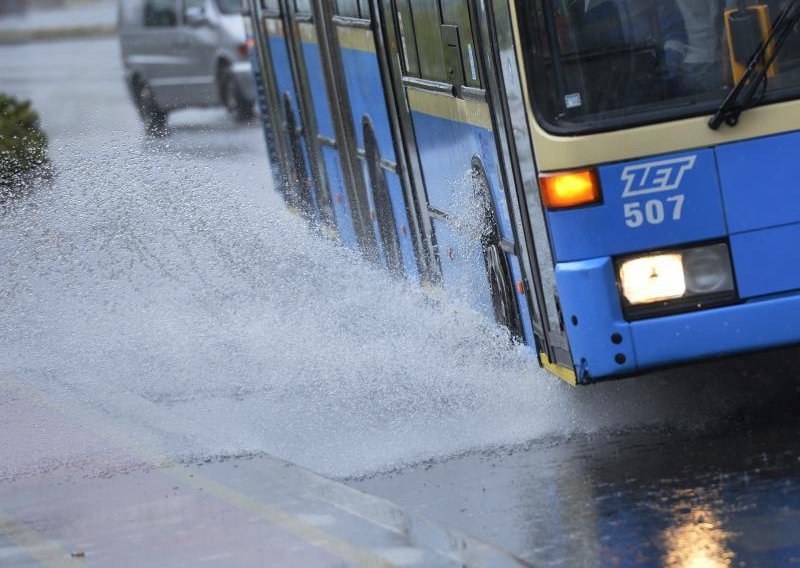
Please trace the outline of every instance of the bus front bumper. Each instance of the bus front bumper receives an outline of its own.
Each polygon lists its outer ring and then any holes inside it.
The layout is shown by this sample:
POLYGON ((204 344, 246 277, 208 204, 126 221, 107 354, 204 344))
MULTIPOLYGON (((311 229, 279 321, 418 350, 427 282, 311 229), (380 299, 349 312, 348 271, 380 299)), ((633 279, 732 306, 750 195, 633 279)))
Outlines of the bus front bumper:
POLYGON ((556 270, 563 316, 579 381, 584 383, 621 375, 630 375, 665 366, 800 343, 800 293, 792 292, 749 299, 733 305, 630 322, 626 321, 623 315, 612 259, 606 258, 558 265, 556 270))

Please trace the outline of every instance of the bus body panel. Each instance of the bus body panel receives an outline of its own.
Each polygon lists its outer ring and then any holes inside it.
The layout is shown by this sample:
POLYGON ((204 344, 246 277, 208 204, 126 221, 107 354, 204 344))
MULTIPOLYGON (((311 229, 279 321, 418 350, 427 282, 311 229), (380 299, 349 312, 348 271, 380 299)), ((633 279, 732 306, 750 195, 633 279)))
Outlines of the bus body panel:
POLYGON ((345 183, 342 172, 339 150, 330 146, 322 146, 321 151, 331 188, 334 214, 340 240, 346 247, 357 250, 357 240, 353 218, 353 212, 349 200, 348 193, 345 188, 345 183))
POLYGON ((317 133, 325 142, 319 141, 321 159, 328 185, 335 223, 340 241, 349 248, 357 250, 357 239, 353 216, 353 211, 345 184, 339 150, 334 144, 337 139, 337 135, 329 104, 321 55, 315 29, 311 23, 299 22, 301 42, 300 49, 308 85, 310 99, 314 109, 314 117, 317 133))
MULTIPOLYGON (((371 223, 376 242, 381 243, 383 238, 376 210, 375 188, 382 185, 375 180, 371 180, 366 160, 365 123, 369 124, 374 133, 378 152, 382 165, 378 170, 383 177, 389 196, 394 223, 395 236, 400 249, 402 272, 409 280, 419 282, 420 275, 417 264, 414 242, 408 211, 414 209, 406 201, 401 180, 399 175, 393 134, 387 109, 387 100, 383 85, 375 44, 371 29, 356 27, 338 27, 339 51, 350 104, 350 117, 354 126, 355 142, 362 168, 371 215, 371 223)), ((388 268, 389 264, 381 247, 377 246, 380 263, 388 268)))
POLYGON ((536 339, 529 307, 526 294, 527 289, 524 285, 524 280, 521 264, 519 259, 516 255, 510 254, 506 254, 514 286, 517 304, 520 311, 520 316, 524 343, 528 349, 530 356, 534 358, 538 357, 536 339))
POLYGON ((462 301, 483 314, 488 318, 493 318, 491 294, 488 287, 482 252, 479 244, 472 239, 461 234, 451 224, 439 219, 434 218, 433 223, 437 241, 437 251, 439 257, 444 289, 450 298, 462 301))
POLYGON ((490 3, 480 3, 478 7, 481 50, 486 56, 487 65, 491 72, 487 73, 487 84, 497 124, 503 126, 504 132, 497 134, 505 167, 504 173, 508 180, 511 200, 514 206, 517 237, 528 296, 540 365, 571 384, 576 383, 576 374, 568 338, 563 323, 555 274, 555 265, 545 209, 539 192, 537 158, 533 147, 535 124, 532 120, 523 61, 523 46, 521 42, 515 0, 494 0, 490 3))
POLYGON ((657 157, 619 164, 600 166, 598 170, 602 191, 603 204, 564 210, 549 211, 548 216, 557 262, 566 262, 631 253, 725 237, 727 231, 713 150, 701 150, 692 152, 657 157))
MULTIPOLYGON (((333 122, 326 93, 325 77, 318 42, 309 40, 306 34, 300 34, 304 37, 301 46, 310 92, 310 96, 313 103, 318 134, 332 140, 336 140, 336 133, 333 122)), ((303 22, 303 26, 309 25, 303 22)))
POLYGON ((364 149, 364 132, 360 126, 365 115, 369 115, 372 120, 380 151, 382 157, 392 162, 397 162, 392 133, 386 107, 386 100, 374 40, 370 29, 347 27, 337 27, 340 50, 350 102, 353 122, 356 126, 355 137, 358 148, 364 149))
POLYGON ((418 264, 416 259, 411 224, 408 218, 408 205, 406 202, 402 183, 398 175, 393 175, 387 175, 387 183, 394 215, 398 220, 396 228, 399 242, 401 246, 404 273, 407 279, 418 283, 422 281, 418 264))
POLYGON ((279 96, 282 99, 284 95, 288 95, 295 113, 296 124, 300 124, 300 117, 298 113, 298 98, 292 74, 287 42, 283 33, 283 26, 282 22, 274 20, 268 20, 268 29, 274 33, 268 33, 268 40, 274 73, 279 96))
POLYGON ((732 234, 800 222, 800 198, 797 193, 798 181, 797 163, 800 152, 800 132, 790 133, 723 145, 716 148, 721 183, 730 230, 732 234))
MULTIPOLYGON (((492 301, 481 249, 480 236, 476 231, 479 212, 474 196, 473 160, 478 157, 484 169, 496 215, 501 238, 513 245, 514 237, 507 203, 497 171, 497 157, 493 135, 489 128, 460 120, 444 118, 416 110, 412 108, 412 118, 427 194, 429 206, 444 214, 447 220, 435 219, 434 225, 444 287, 453 297, 463 299, 492 319, 492 301)), ((517 298, 518 309, 530 317, 526 298, 517 298)), ((425 94, 446 104, 459 104, 440 95, 425 94)), ((507 262, 519 265, 514 255, 506 254, 507 262)), ((516 282, 520 276, 512 276, 516 282)))
POLYGON ((781 293, 794 290, 800 290, 800 229, 800 222, 795 224, 748 232, 730 236, 731 250, 739 294, 741 298, 750 298, 781 293))
POLYGON ((706 358, 790 345, 800 343, 800 295, 793 294, 785 296, 747 302, 742 304, 663 318, 634 322, 631 327, 640 368, 645 369, 706 358))
POLYGON ((569 263, 562 263, 557 266, 556 275, 562 308, 579 382, 583 382, 619 373, 631 373, 637 371, 637 359, 630 327, 624 319, 620 300, 617 290, 614 264, 611 258, 600 258, 569 263))
MULTIPOLYGON (((288 117, 284 114, 288 111, 283 103, 287 99, 291 105, 292 118, 296 127, 303 129, 298 138, 298 143, 301 153, 300 161, 302 161, 305 176, 314 201, 318 204, 318 188, 314 187, 312 173, 310 169, 310 157, 301 118, 298 93, 294 82, 288 45, 283 24, 280 20, 269 18, 266 22, 269 48, 281 112, 284 124, 279 126, 285 131, 288 117)), ((298 175, 294 170, 293 165, 289 164, 287 170, 290 179, 288 183, 292 183, 291 177, 298 175)), ((319 209, 317 206, 313 212, 314 217, 319 217, 319 209)), ((291 133, 285 132, 285 133, 291 139, 291 133)))
MULTIPOLYGON (((461 121, 445 119, 412 108, 412 116, 419 154, 425 178, 428 202, 431 207, 454 217, 469 215, 467 208, 473 199, 471 174, 473 157, 480 158, 487 176, 502 238, 513 241, 513 232, 506 198, 499 179, 494 138, 491 129, 461 121)), ((428 95, 437 98, 442 95, 428 95)))

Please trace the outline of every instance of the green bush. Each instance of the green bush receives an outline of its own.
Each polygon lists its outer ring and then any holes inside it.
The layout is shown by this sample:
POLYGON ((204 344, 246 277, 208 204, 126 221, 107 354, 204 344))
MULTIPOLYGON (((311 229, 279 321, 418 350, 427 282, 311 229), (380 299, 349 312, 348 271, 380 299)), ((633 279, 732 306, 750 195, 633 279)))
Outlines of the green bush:
POLYGON ((45 176, 49 174, 49 161, 47 155, 47 139, 39 126, 39 118, 29 101, 20 101, 10 96, 0 93, 0 192, 5 196, 22 191, 30 180, 37 176, 45 176))

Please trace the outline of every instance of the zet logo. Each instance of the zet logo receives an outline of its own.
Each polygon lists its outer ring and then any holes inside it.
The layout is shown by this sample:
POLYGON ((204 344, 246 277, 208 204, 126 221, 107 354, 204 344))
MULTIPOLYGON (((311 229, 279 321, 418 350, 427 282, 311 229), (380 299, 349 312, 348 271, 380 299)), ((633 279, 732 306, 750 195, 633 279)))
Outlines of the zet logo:
POLYGON ((680 186, 686 173, 694 168, 698 155, 691 156, 633 165, 625 167, 621 175, 621 180, 626 183, 623 198, 633 197, 662 192, 677 190, 680 186))

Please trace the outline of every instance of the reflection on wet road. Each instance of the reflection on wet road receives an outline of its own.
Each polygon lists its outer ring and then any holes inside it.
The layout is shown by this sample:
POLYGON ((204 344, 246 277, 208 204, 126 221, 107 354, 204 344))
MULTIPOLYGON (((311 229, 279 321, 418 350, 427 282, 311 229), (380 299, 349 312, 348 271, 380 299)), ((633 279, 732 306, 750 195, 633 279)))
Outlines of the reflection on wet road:
MULTIPOLYGON (((388 277, 304 228, 271 193, 259 128, 233 126, 221 111, 189 111, 175 114, 169 138, 146 141, 123 87, 115 41, 103 40, 0 48, 0 89, 34 100, 52 143, 56 180, 0 215, 0 501, 26 487, 30 494, 58 495, 60 485, 77 479, 71 499, 91 499, 93 479, 112 478, 131 492, 160 463, 140 456, 157 454, 170 463, 221 462, 214 472, 221 484, 246 458, 255 472, 239 491, 255 492, 259 455, 272 454, 368 490, 541 564, 579 565, 768 566, 798 562, 800 494, 796 370, 800 353, 790 350, 577 390, 554 381, 508 344, 507 337, 456 301, 436 306, 420 291, 388 277), (112 441, 94 433, 120 432, 112 441)), ((35 518, 56 525, 61 518, 35 518)), ((16 500, 16 511, 32 511, 16 500)))
MULTIPOLYGON (((796 409, 799 401, 794 388, 788 388, 786 400, 697 432, 669 429, 597 435, 566 440, 538 441, 525 446, 479 453, 424 467, 351 481, 353 486, 395 501, 436 519, 446 519, 452 526, 495 543, 537 564, 568 566, 665 566, 676 567, 787 566, 800 564, 800 422, 796 409)), ((770 365, 768 355, 750 357, 750 365, 770 365)), ((729 370, 724 362, 711 366, 722 373, 729 370)), ((796 360, 795 353, 784 352, 782 356, 796 360)), ((773 367, 772 372, 784 373, 786 368, 773 367)))

